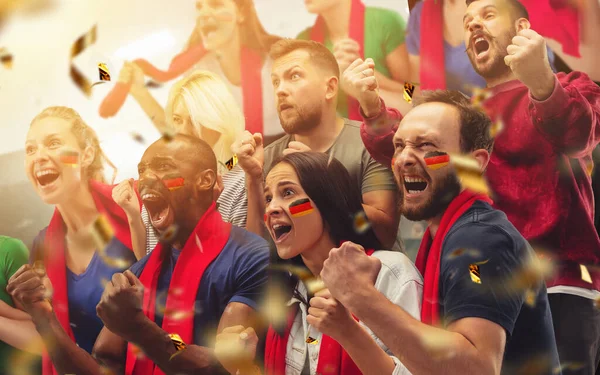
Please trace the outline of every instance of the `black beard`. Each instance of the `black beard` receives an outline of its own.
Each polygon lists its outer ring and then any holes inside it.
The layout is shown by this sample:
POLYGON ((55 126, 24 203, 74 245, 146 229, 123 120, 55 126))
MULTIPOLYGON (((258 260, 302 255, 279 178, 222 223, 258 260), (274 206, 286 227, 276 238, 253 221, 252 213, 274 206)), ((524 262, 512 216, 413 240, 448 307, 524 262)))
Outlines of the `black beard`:
POLYGON ((288 134, 296 134, 305 132, 313 129, 320 124, 322 115, 321 107, 317 107, 311 111, 307 111, 306 109, 294 107, 296 108, 298 115, 298 117, 294 119, 285 121, 283 120, 280 112, 278 113, 281 125, 284 131, 288 134))
POLYGON ((433 190, 431 197, 423 206, 417 209, 411 210, 404 209, 403 214, 408 220, 415 221, 421 221, 433 218, 444 212, 453 199, 460 194, 461 186, 459 181, 455 173, 449 173, 433 190))

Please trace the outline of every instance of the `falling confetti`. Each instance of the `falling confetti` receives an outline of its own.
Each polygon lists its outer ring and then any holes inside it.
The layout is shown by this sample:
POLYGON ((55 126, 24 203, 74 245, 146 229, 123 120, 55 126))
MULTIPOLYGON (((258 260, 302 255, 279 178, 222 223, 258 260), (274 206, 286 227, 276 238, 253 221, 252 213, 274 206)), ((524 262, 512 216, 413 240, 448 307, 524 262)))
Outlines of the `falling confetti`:
POLYGON ((238 161, 237 155, 234 154, 232 158, 224 164, 228 170, 231 170, 237 165, 238 161))
POLYGON ((74 58, 82 53, 85 49, 96 42, 97 34, 97 25, 94 25, 89 31, 78 38, 73 44, 71 48, 70 59, 71 63, 70 66, 70 76, 73 81, 82 91, 88 98, 91 94, 91 90, 92 86, 87 78, 77 69, 73 63, 74 58))
POLYGON ((515 272, 507 282, 507 286, 509 290, 518 293, 531 289, 536 289, 538 285, 553 274, 554 270, 554 265, 550 259, 544 258, 540 258, 536 256, 532 256, 523 267, 515 272))
POLYGON ((314 277, 308 268, 300 266, 289 264, 274 264, 267 267, 271 270, 284 271, 288 272, 298 277, 302 281, 308 280, 314 277))
POLYGON ((179 335, 175 333, 170 333, 169 336, 175 347, 177 351, 180 351, 186 348, 186 344, 185 343, 179 335))
POLYGON ((106 64, 104 63, 98 63, 99 75, 99 80, 102 81, 109 81, 111 80, 109 70, 106 64))
POLYGON ((450 157, 447 153, 440 151, 430 151, 425 154, 424 159, 426 164, 429 169, 435 170, 439 169, 448 165, 450 161, 450 157))
POLYGON ((585 364, 584 363, 576 362, 564 362, 559 366, 554 368, 553 370, 553 374, 561 374, 565 370, 574 371, 578 371, 584 368, 585 364))
POLYGON ((475 158, 469 155, 450 154, 450 161, 453 165, 455 169, 462 186, 471 190, 489 195, 490 191, 486 181, 485 180, 479 164, 475 158))
POLYGON ((537 295, 535 291, 530 289, 527 289, 525 293, 524 300, 525 304, 532 308, 534 308, 536 303, 537 295))
POLYGON ((450 359, 456 355, 455 348, 455 344, 453 340, 452 336, 445 331, 441 331, 439 332, 431 333, 422 337, 422 344, 429 354, 432 359, 437 361, 450 359))
POLYGON ((12 69, 13 59, 13 55, 9 53, 7 49, 5 48, 0 48, 0 61, 5 68, 8 69, 12 69))
POLYGON ((110 223, 105 215, 100 214, 94 222, 91 229, 91 233, 97 249, 100 251, 103 251, 114 236, 114 231, 110 223))
POLYGON ((134 140, 139 143, 144 144, 145 144, 145 140, 141 134, 136 132, 131 132, 130 134, 133 140, 134 140))
POLYGON ((326 289, 326 287, 323 281, 319 278, 311 278, 313 279, 309 279, 304 282, 309 295, 313 295, 325 289, 326 289))
POLYGON ((363 234, 368 231, 370 227, 371 229, 371 225, 367 217, 365 212, 361 210, 355 214, 354 213, 353 222, 353 227, 355 232, 359 234, 363 234))
POLYGON ((412 101, 413 94, 415 90, 415 85, 412 84, 407 82, 407 83, 404 84, 403 96, 404 100, 408 102, 409 103, 413 102, 412 101))
POLYGON ((164 85, 158 82, 153 80, 150 80, 144 84, 148 88, 153 89, 160 88, 164 85))
POLYGON ((496 138, 496 137, 504 128, 504 124, 502 120, 498 119, 490 126, 490 137, 492 138, 496 138))
POLYGON ((471 98, 472 105, 476 108, 481 109, 482 107, 483 102, 484 102, 492 96, 493 96, 492 92, 488 89, 476 87, 473 87, 473 94, 471 98))
POLYGON ((262 317, 264 317, 266 321, 273 325, 276 330, 280 330, 286 326, 288 311, 287 304, 288 300, 282 286, 271 283, 267 289, 266 296, 259 307, 259 311, 262 317))
POLYGON ((472 281, 473 282, 477 284, 481 284, 480 271, 479 265, 475 264, 470 264, 469 267, 470 276, 472 281))
POLYGON ((163 139, 168 142, 172 141, 177 133, 176 132, 173 128, 169 127, 167 127, 163 133, 162 136, 163 139))
POLYGON ((314 345, 318 344, 319 341, 316 339, 312 337, 308 336, 305 341, 307 344, 311 344, 314 345))
POLYGON ((586 266, 584 265, 580 265, 581 275, 581 279, 586 282, 592 284, 593 282, 590 274, 586 266))
POLYGON ((460 248, 451 252, 447 257, 448 261, 459 257, 465 256, 469 256, 475 258, 480 256, 481 254, 482 253, 477 250, 473 249, 468 249, 460 248))
POLYGON ((176 224, 172 224, 172 225, 168 227, 166 231, 162 233, 159 237, 159 241, 162 243, 169 244, 173 242, 177 234, 179 228, 176 224))
POLYGON ((132 351, 132 352, 137 359, 141 359, 145 357, 144 353, 142 351, 138 346, 132 343, 130 343, 132 351))

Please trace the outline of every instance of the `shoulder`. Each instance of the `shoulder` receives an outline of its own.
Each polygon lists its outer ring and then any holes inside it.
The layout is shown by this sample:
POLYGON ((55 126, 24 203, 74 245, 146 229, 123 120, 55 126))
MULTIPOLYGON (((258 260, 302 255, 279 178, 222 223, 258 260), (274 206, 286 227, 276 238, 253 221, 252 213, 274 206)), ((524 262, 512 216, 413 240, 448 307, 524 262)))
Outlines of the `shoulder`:
POLYGON ((573 71, 567 74, 563 72, 556 73, 556 76, 559 82, 563 87, 568 86, 574 86, 578 88, 585 88, 600 94, 600 87, 593 81, 589 77, 586 73, 578 71, 573 71))
POLYGON ((298 34, 296 38, 295 39, 305 40, 309 40, 310 38, 310 34, 312 30, 312 26, 311 26, 309 27, 308 27, 298 34))
POLYGON ((6 236, 0 236, 0 254, 5 255, 3 254, 14 256, 23 256, 27 257, 29 253, 28 249, 22 241, 18 239, 6 236))
POLYGON ((281 138, 267 146, 264 150, 264 172, 266 176, 272 166, 273 161, 279 156, 280 156, 287 147, 291 139, 291 135, 286 135, 281 138))
POLYGON ((366 7, 365 16, 367 20, 372 20, 378 22, 379 26, 385 26, 390 24, 395 25, 400 24, 404 25, 404 20, 400 14, 397 11, 389 9, 376 7, 366 7))
POLYGON ((235 257, 235 262, 268 262, 269 256, 269 244, 261 237, 242 228, 236 226, 232 226, 230 236, 226 246, 230 255, 235 257))
POLYGON ((364 147, 360 133, 361 126, 361 122, 348 119, 344 118, 344 127, 340 136, 338 139, 344 142, 348 142, 350 140, 354 141, 363 145, 362 148, 364 147))
POLYGON ((416 282, 422 284, 423 280, 419 272, 411 260, 405 255, 399 252, 379 250, 375 252, 371 255, 381 261, 381 269, 378 276, 376 284, 380 284, 387 279, 392 279, 396 285, 400 286, 410 282, 416 282))

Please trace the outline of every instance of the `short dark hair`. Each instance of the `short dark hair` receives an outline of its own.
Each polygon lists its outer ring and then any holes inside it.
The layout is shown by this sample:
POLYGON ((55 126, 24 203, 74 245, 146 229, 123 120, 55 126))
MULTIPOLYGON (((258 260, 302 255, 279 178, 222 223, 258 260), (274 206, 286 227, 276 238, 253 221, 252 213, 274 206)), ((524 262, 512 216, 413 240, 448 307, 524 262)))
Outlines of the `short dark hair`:
POLYGON ((338 79, 340 76, 340 72, 338 63, 334 56, 323 44, 309 40, 301 40, 285 38, 273 44, 269 54, 270 58, 274 61, 296 50, 304 50, 308 52, 310 56, 310 59, 315 65, 330 70, 338 79))
POLYGON ((433 103, 437 102, 451 105, 457 109, 459 113, 460 129, 460 148, 463 153, 467 153, 479 149, 485 149, 491 153, 493 146, 493 139, 490 134, 491 120, 486 113, 473 107, 470 99, 459 91, 451 90, 424 90, 414 101, 414 107, 427 103, 433 103))
MULTIPOLYGON (((524 18, 528 20, 529 20, 529 14, 525 6, 518 0, 502 0, 504 1, 510 6, 511 12, 514 18, 515 19, 524 18)), ((469 5, 478 0, 466 0, 466 5, 469 6, 469 5)))

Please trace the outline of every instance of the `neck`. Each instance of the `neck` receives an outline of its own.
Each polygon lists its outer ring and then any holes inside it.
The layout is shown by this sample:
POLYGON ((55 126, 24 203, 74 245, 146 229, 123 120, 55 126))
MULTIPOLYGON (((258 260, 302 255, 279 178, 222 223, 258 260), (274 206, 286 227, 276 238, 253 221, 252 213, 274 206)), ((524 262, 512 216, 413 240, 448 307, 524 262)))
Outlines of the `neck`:
POLYGON ((220 66, 225 76, 229 82, 235 85, 241 85, 241 43, 239 33, 235 33, 233 39, 215 51, 220 66))
POLYGON ((442 213, 437 216, 431 219, 427 220, 432 238, 434 238, 436 234, 440 224, 443 213, 442 213))
POLYGON ((324 234, 314 246, 311 246, 310 250, 305 251, 301 254, 304 263, 314 276, 319 277, 323 266, 324 261, 328 258, 330 250, 336 246, 333 242, 329 235, 324 234))
POLYGON ((212 203, 212 198, 210 202, 203 202, 197 203, 195 207, 191 207, 190 210, 186 216, 185 223, 180 225, 177 240, 173 243, 173 247, 181 251, 190 237, 193 233, 198 223, 204 215, 209 208, 212 203))
POLYGON ((487 86, 488 88, 492 88, 503 83, 510 82, 508 81, 516 80, 517 78, 512 71, 513 70, 508 69, 506 72, 496 77, 486 79, 487 86))
POLYGON ((332 111, 327 115, 322 117, 320 122, 318 125, 306 132, 294 134, 295 140, 301 142, 309 147, 312 151, 321 152, 326 152, 331 147, 342 130, 344 125, 344 119, 337 116, 336 112, 332 111))
POLYGON ((350 25, 350 16, 352 4, 350 0, 343 0, 320 14, 323 18, 327 27, 329 39, 334 42, 348 37, 350 25))
POLYGON ((82 183, 77 191, 65 202, 57 205, 57 207, 67 228, 67 235, 72 234, 72 235, 88 227, 95 219, 98 214, 98 211, 88 186, 87 184, 82 183))

